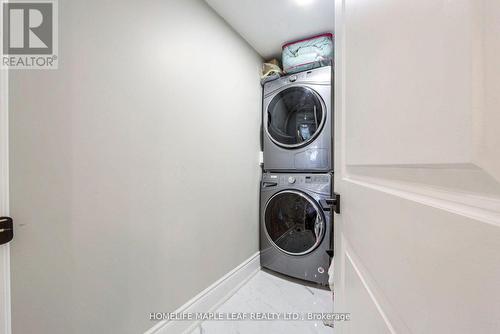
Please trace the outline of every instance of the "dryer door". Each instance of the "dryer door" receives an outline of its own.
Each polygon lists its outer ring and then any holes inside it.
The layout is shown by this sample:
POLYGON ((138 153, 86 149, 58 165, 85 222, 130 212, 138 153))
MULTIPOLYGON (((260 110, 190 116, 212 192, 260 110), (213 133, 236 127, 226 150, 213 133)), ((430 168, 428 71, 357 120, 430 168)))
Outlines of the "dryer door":
POLYGON ((287 88, 280 92, 272 99, 267 108, 267 133, 272 141, 281 146, 287 148, 295 148, 306 145, 316 138, 320 133, 326 118, 326 111, 323 106, 321 98, 315 91, 310 88, 301 86, 296 86, 287 88))
POLYGON ((292 255, 304 255, 310 253, 320 245, 325 233, 325 220, 323 212, 317 202, 304 193, 293 190, 286 190, 276 194, 267 202, 264 213, 265 230, 269 239, 277 248, 286 253, 292 255))

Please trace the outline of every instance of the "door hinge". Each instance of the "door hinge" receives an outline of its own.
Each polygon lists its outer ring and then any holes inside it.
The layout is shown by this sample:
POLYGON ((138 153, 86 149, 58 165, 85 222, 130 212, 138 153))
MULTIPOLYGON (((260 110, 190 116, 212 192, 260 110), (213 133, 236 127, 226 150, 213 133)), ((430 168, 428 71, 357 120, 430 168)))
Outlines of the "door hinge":
POLYGON ((0 245, 6 244, 12 240, 14 235, 13 230, 13 219, 10 217, 0 217, 0 245))
POLYGON ((340 194, 336 193, 334 193, 334 198, 326 199, 321 199, 320 202, 321 205, 324 211, 330 211, 332 210, 332 208, 335 213, 340 214, 340 194))

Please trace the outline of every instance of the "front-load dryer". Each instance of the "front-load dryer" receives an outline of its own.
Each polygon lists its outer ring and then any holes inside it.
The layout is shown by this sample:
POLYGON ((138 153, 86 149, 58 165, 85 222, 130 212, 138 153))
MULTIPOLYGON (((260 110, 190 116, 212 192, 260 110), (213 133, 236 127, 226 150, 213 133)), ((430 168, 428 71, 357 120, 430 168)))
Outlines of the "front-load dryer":
POLYGON ((328 66, 290 75, 265 84, 263 94, 263 127, 264 171, 298 171, 327 172, 333 169, 332 154, 333 110, 331 105, 332 99, 332 66, 328 66))
POLYGON ((332 174, 286 174, 264 173, 262 178, 261 187, 260 259, 262 267, 296 278, 327 285, 328 281, 328 270, 330 259, 327 251, 332 249, 332 213, 325 204, 332 194, 332 174))

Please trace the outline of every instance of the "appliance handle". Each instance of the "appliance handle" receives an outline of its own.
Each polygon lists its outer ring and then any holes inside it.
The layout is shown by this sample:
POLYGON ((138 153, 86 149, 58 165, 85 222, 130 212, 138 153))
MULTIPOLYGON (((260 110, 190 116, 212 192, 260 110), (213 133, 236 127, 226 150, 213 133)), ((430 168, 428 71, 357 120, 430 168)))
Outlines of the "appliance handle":
POLYGON ((326 252, 330 258, 331 259, 333 259, 334 253, 333 249, 330 249, 326 250, 326 252))
POLYGON ((334 198, 324 199, 320 199, 320 204, 323 210, 326 211, 333 211, 338 214, 340 214, 340 194, 334 193, 334 198))

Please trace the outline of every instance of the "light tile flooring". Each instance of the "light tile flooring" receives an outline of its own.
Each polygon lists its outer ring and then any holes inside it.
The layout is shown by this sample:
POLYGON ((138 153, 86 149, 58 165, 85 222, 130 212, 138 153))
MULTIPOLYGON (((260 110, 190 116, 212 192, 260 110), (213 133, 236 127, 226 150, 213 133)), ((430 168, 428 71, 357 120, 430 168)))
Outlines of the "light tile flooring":
MULTIPOLYGON (((333 312, 332 296, 330 291, 302 284, 298 281, 283 278, 265 271, 260 271, 245 284, 245 285, 215 311, 220 313, 241 312, 247 313, 257 312, 262 313, 266 312, 281 313, 291 312, 298 313, 306 313, 310 312, 317 313, 329 313, 333 312)), ((322 321, 245 321, 204 321, 191 334, 232 334, 236 333, 245 334, 275 334, 284 333, 288 334, 325 333, 333 334, 333 328, 324 326, 322 321)))

